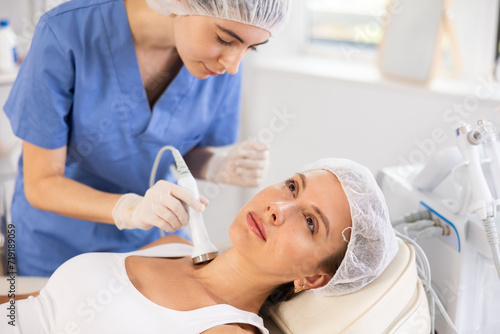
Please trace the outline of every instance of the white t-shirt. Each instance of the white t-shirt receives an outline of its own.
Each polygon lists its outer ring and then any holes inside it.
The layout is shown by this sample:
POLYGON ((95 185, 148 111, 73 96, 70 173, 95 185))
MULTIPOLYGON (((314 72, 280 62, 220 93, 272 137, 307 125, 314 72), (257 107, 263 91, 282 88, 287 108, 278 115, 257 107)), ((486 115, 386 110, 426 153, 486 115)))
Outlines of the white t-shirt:
MULTIPOLYGON (((0 320, 0 334, 24 334, 53 333, 57 334, 98 333, 149 333, 161 333, 198 334, 215 326, 232 323, 243 323, 253 325, 263 333, 268 334, 268 330, 263 325, 263 320, 256 314, 238 309, 226 304, 215 305, 191 311, 177 311, 157 305, 141 294, 133 285, 129 279, 125 267, 125 259, 132 255, 148 257, 177 257, 190 256, 193 247, 185 244, 165 244, 144 250, 126 253, 88 253, 77 256, 67 261, 56 270, 38 296, 16 302, 16 327, 8 325, 6 316, 0 320)), ((0 309, 6 310, 7 304, 1 304, 0 309)))

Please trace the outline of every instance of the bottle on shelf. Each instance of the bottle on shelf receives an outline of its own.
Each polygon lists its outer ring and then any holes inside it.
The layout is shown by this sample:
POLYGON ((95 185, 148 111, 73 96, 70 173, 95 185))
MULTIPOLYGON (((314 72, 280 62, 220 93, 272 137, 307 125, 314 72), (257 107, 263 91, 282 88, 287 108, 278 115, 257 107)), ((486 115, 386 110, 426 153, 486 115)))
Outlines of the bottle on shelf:
POLYGON ((12 28, 8 19, 1 19, 0 22, 0 73, 9 73, 15 71, 17 68, 18 63, 17 52, 17 38, 12 28))

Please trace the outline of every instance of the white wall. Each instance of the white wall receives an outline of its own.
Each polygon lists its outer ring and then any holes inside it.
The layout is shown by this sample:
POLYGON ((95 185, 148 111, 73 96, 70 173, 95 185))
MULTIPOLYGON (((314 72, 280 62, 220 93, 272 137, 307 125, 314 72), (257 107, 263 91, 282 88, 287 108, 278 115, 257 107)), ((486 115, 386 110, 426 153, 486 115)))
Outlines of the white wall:
POLYGON ((475 122, 480 116, 498 121, 498 112, 493 111, 498 102, 476 98, 475 90, 480 88, 480 97, 489 93, 486 89, 494 89, 496 93, 500 92, 498 84, 492 81, 485 87, 479 81, 466 90, 454 96, 418 87, 406 86, 388 86, 383 83, 365 83, 333 78, 329 79, 292 72, 287 73, 257 67, 247 73, 246 80, 252 84, 246 85, 244 117, 248 132, 258 132, 261 127, 266 126, 265 120, 271 116, 273 109, 286 107, 288 111, 296 116, 284 130, 276 135, 273 145, 273 160, 280 163, 280 168, 297 167, 310 160, 327 155, 342 156, 354 159, 366 164, 374 171, 384 166, 391 165, 410 159, 410 154, 425 142, 432 138, 432 129, 443 129, 447 137, 445 143, 452 144, 457 123, 455 119, 459 112, 455 106, 461 106, 466 121, 475 122))
POLYGON ((275 70, 257 63, 246 70, 246 82, 244 112, 244 124, 246 133, 257 133, 268 126, 274 109, 286 108, 288 112, 296 116, 282 131, 276 134, 272 146, 272 166, 267 182, 277 182, 297 171, 306 163, 328 156, 350 158, 366 165, 375 173, 383 167, 406 163, 422 162, 439 147, 454 144, 454 130, 457 126, 458 110, 462 109, 465 121, 474 123, 480 118, 486 118, 500 124, 499 113, 494 109, 500 103, 481 97, 500 93, 498 84, 490 82, 487 86, 477 82, 453 95, 428 88, 391 84, 381 79, 379 83, 352 81, 339 78, 328 78, 289 71, 275 70), (494 90, 491 94, 487 89, 494 90))
MULTIPOLYGON (((325 157, 342 157, 351 159, 366 165, 375 175, 383 167, 404 164, 410 165, 406 171, 416 167, 439 149, 455 143, 454 132, 460 112, 464 120, 474 125, 477 120, 482 118, 491 120, 500 126, 500 115, 495 109, 500 103, 483 97, 500 93, 500 87, 495 82, 484 85, 478 82, 460 91, 457 95, 441 92, 424 87, 415 87, 381 82, 377 84, 322 77, 271 69, 261 64, 260 60, 248 63, 245 70, 242 124, 242 139, 258 138, 271 144, 271 166, 269 174, 264 181, 264 185, 281 182, 298 171, 306 164, 325 157)), ((227 229, 238 209, 260 189, 244 189, 240 192, 232 187, 226 187, 216 196, 211 197, 211 204, 204 215, 209 233, 216 242, 225 241, 227 229)))

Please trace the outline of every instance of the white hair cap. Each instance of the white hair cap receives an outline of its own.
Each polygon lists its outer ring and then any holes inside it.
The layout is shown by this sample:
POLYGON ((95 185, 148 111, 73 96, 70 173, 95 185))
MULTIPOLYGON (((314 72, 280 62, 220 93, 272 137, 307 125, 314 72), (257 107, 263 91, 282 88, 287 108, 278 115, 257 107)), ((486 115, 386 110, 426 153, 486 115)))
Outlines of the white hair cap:
POLYGON ((145 0, 150 8, 161 14, 168 16, 175 14, 180 16, 185 15, 199 15, 219 18, 243 23, 261 28, 270 32, 271 36, 275 36, 283 27, 287 19, 290 7, 290 0, 145 0))
POLYGON ((352 222, 352 229, 345 256, 333 277, 325 286, 310 290, 313 294, 323 296, 337 296, 355 292, 370 283, 382 273, 395 256, 398 250, 397 240, 389 218, 388 209, 383 195, 372 173, 366 167, 347 159, 326 158, 305 166, 304 171, 316 169, 329 170, 338 178, 348 200, 352 222))

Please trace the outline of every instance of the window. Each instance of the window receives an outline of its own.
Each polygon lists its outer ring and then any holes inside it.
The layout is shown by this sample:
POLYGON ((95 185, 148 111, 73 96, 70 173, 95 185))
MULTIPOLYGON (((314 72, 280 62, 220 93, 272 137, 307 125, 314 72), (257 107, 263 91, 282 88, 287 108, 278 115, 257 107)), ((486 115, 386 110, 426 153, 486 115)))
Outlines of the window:
POLYGON ((306 26, 307 42, 314 45, 329 46, 342 45, 347 47, 352 46, 374 49, 381 40, 383 29, 383 22, 389 0, 306 0, 306 9, 307 21, 306 26))
MULTIPOLYGON (((303 24, 300 31, 303 37, 304 44, 302 50, 306 55, 329 56, 341 56, 342 61, 364 61, 373 62, 377 54, 376 50, 383 37, 386 18, 389 11, 396 15, 399 7, 417 3, 417 0, 305 0, 301 9, 303 24)), ((495 59, 499 58, 500 51, 495 53, 498 46, 497 37, 497 30, 499 30, 499 0, 484 0, 480 1, 460 0, 453 0, 445 13, 450 20, 451 24, 447 25, 443 31, 438 61, 440 61, 438 71, 451 78, 461 76, 468 78, 479 75, 491 74, 495 63, 495 59)), ((500 78, 500 64, 497 70, 500 78)))

